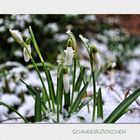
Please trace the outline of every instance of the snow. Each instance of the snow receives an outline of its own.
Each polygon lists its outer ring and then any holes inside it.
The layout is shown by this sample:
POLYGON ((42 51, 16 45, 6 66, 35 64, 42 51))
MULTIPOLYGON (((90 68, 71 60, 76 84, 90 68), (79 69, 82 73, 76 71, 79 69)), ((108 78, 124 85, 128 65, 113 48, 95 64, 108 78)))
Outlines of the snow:
MULTIPOLYGON (((124 71, 114 69, 107 74, 103 73, 100 74, 97 81, 97 89, 102 86, 102 91, 104 116, 103 119, 99 118, 96 118, 95 123, 102 123, 115 108, 124 100, 125 96, 125 91, 129 91, 128 96, 139 87, 140 83, 140 58, 134 58, 129 60, 129 61, 125 63, 126 70, 124 71)), ((13 93, 3 93, 0 90, 0 101, 1 101, 11 106, 17 105, 20 107, 16 110, 24 116, 29 116, 29 117, 34 115, 34 106, 35 102, 32 96, 26 94, 27 90, 26 86, 19 80, 22 79, 28 84, 34 87, 40 87, 42 86, 40 81, 35 70, 29 70, 21 64, 16 62, 10 62, 10 61, 0 65, 0 69, 12 67, 9 71, 9 73, 6 77, 8 81, 9 87, 13 93), (21 93, 26 95, 23 97, 25 98, 23 104, 19 96, 21 93), (13 75, 15 76, 15 80, 12 79, 13 75), (24 76, 21 74, 24 73, 24 76)), ((64 118, 60 113, 60 123, 92 123, 93 100, 91 100, 89 104, 90 108, 90 112, 89 113, 86 106, 81 110, 77 113, 73 113, 69 119, 64 118)), ((116 123, 140 123, 140 96, 136 101, 131 104, 128 109, 129 111, 120 118, 116 123)), ((115 63, 115 54, 108 50, 106 43, 108 39, 103 36, 99 35, 97 37, 105 41, 103 43, 99 43, 93 39, 88 42, 95 45, 101 54, 102 64, 103 66, 107 62, 111 63, 115 63)), ((90 74, 90 66, 88 54, 84 46, 80 45, 79 53, 80 57, 80 64, 87 68, 87 78, 90 74)), ((19 117, 17 114, 13 113, 8 114, 8 108, 4 107, 5 106, 0 105, 0 121, 5 120, 9 118, 19 117)), ((41 123, 54 123, 54 120, 56 120, 56 115, 51 112, 47 112, 47 116, 49 117, 49 120, 44 119, 41 123)), ((103 32, 112 38, 119 39, 118 30, 112 30, 108 31, 103 32)), ((60 42, 66 40, 68 36, 64 34, 60 34, 56 33, 54 39, 60 42)), ((50 29, 54 32, 58 32, 58 28, 56 23, 49 23, 46 27, 50 29)), ((56 90, 57 79, 57 75, 56 70, 51 70, 52 79, 54 84, 56 90)), ((19 119, 8 120, 2 123, 20 123, 24 120, 19 119)), ((87 95, 90 96, 93 94, 92 89, 92 81, 88 87, 87 91, 87 95)), ((18 22, 23 26, 22 20, 28 20, 28 17, 20 16, 22 17, 17 17, 18 22)), ((140 47, 138 46, 134 51, 134 56, 140 57, 140 47)), ((44 72, 40 72, 47 89, 48 91, 48 87, 45 74, 44 72)), ((1 90, 4 85, 4 78, 1 78, 0 85, 1 90)), ((96 20, 96 17, 89 16, 86 20, 92 20, 92 21, 96 20)), ((83 99, 82 98, 82 102, 86 102, 90 99, 87 97, 83 99)), ((76 74, 78 77, 79 73, 79 69, 78 67, 76 74)), ((28 32, 25 31, 24 34, 28 35, 28 32)), ((122 47, 120 44, 120 50, 122 47)), ((16 52, 17 56, 19 52, 16 52)), ((75 97, 77 93, 73 96, 75 97)), ((69 87, 72 89, 72 86, 69 87)), ((66 113, 64 109, 64 113, 66 113)))
MULTIPOLYGON (((136 83, 136 79, 140 80, 140 77, 136 74, 140 71, 139 64, 140 62, 134 59, 129 62, 127 66, 130 73, 129 75, 125 72, 116 71, 110 75, 102 74, 99 77, 97 84, 97 90, 101 85, 102 89, 102 94, 104 105, 103 107, 104 111, 104 116, 103 120, 101 119, 96 119, 95 123, 102 123, 105 119, 116 107, 118 105, 122 102, 124 98, 124 94, 123 89, 125 89, 125 87, 129 87, 133 84, 136 83), (121 81, 119 80, 123 80, 126 82, 122 82, 125 84, 120 86, 118 81, 121 81), (122 77, 124 76, 124 79, 120 78, 122 77)), ((24 116, 30 116, 34 115, 34 99, 31 97, 33 96, 25 95, 25 99, 24 103, 21 104, 21 101, 16 95, 18 93, 22 91, 22 92, 26 92, 27 90, 25 85, 21 83, 20 81, 17 89, 16 87, 16 94, 6 94, 1 94, 0 99, 2 101, 12 106, 17 104, 17 105, 22 104, 18 109, 19 113, 20 113, 24 116)), ((87 108, 87 106, 86 106, 76 114, 72 114, 71 118, 66 120, 67 119, 63 119, 62 115, 60 115, 60 122, 63 123, 82 123, 80 122, 87 123, 91 123, 92 117, 92 111, 93 101, 90 101, 89 106, 90 104, 90 113, 88 113, 87 108), (84 118, 84 120, 80 120, 80 116, 84 118)), ((129 111, 119 119, 116 123, 139 123, 140 121, 140 105, 137 103, 140 103, 140 96, 129 108, 130 111, 131 109, 131 112, 129 111)), ((40 87, 41 85, 37 75, 35 71, 30 71, 29 73, 28 71, 28 76, 25 81, 27 83, 30 85, 40 87)), ((52 120, 56 120, 56 114, 52 114, 51 111, 48 115, 50 119, 48 120, 44 120, 40 123, 53 123, 55 122, 52 120)), ((6 114, 8 111, 8 109, 0 105, 0 116, 2 116, 1 114, 6 114)), ((53 80, 55 87, 56 85, 56 70, 51 70, 51 75, 53 76, 53 80)), ((80 61, 82 65, 86 64, 89 69, 91 67, 90 66, 87 60, 83 59, 80 61)), ((9 123, 15 123, 13 122, 19 123, 23 122, 23 121, 19 119, 16 119, 7 121, 9 123)), ((89 86, 87 90, 88 91, 88 95, 91 96, 92 94, 92 84, 89 84, 89 86)), ((11 113, 10 117, 18 117, 15 113, 11 113)), ((12 82, 11 81, 10 86, 15 88, 16 85, 12 82)), ((20 69, 15 69, 12 71, 16 71, 17 73, 21 71, 20 69)), ((44 80, 45 79, 45 75, 46 74, 42 73, 41 74, 44 80)), ((85 102, 90 98, 86 98, 81 101, 85 102)), ((130 93, 131 95, 133 89, 133 87, 130 93)), ((78 70, 77 73, 78 75, 78 70)))

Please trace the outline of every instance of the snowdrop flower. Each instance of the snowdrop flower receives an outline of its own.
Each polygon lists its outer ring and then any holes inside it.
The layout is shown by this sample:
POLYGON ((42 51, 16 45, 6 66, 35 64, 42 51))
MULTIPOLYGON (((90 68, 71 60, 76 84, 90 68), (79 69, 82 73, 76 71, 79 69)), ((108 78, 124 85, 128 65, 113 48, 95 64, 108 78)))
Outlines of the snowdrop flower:
POLYGON ((70 66, 72 64, 74 53, 74 51, 72 47, 72 41, 70 38, 67 43, 67 48, 68 49, 64 50, 66 58, 65 57, 65 62, 67 66, 70 66))
POLYGON ((93 69, 97 71, 99 71, 101 67, 101 58, 99 53, 97 49, 95 48, 97 47, 93 47, 92 49, 93 51, 93 55, 92 55, 94 63, 94 68, 93 69))
POLYGON ((31 54, 31 47, 30 44, 27 46, 27 49, 24 47, 24 49, 23 49, 24 61, 27 62, 30 60, 30 55, 28 53, 30 53, 31 54), (27 50, 28 49, 28 51, 27 50), (30 51, 28 52, 28 51, 30 51))
POLYGON ((17 43, 22 44, 24 42, 20 32, 17 30, 13 30, 11 29, 9 30, 11 34, 17 43))
POLYGON ((85 44, 89 42, 89 40, 81 35, 79 35, 80 38, 85 44))
POLYGON ((70 81, 68 72, 68 68, 64 68, 63 81, 65 93, 68 93, 70 89, 70 81))

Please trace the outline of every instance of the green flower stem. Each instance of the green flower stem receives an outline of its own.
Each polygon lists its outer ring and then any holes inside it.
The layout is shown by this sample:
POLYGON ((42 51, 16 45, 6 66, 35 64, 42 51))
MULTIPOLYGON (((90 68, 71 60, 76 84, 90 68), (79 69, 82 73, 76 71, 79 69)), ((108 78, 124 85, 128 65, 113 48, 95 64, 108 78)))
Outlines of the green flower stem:
POLYGON ((34 35, 32 30, 31 25, 29 28, 32 38, 33 43, 39 57, 43 66, 45 73, 48 83, 49 90, 50 96, 52 103, 52 107, 54 113, 55 111, 55 93, 53 84, 52 80, 51 75, 45 64, 44 60, 41 54, 40 50, 38 46, 34 35))
POLYGON ((93 110, 92 121, 93 123, 95 119, 96 107, 96 88, 95 77, 95 73, 96 72, 92 71, 92 75, 93 83, 93 97, 94 95, 93 102, 93 110))
POLYGON ((90 49, 89 54, 90 60, 91 70, 93 85, 93 98, 94 96, 93 101, 93 108, 92 121, 93 123, 95 120, 96 106, 96 84, 95 71, 93 69, 93 61, 92 56, 92 52, 90 49))
POLYGON ((71 104, 72 105, 73 104, 73 100, 75 88, 75 83, 76 71, 76 58, 74 56, 74 70, 73 75, 72 88, 73 86, 72 91, 71 104))
POLYGON ((12 107, 0 101, 0 105, 2 105, 12 110, 18 115, 19 115, 21 119, 23 119, 25 123, 28 123, 27 119, 24 117, 12 107))
MULTIPOLYGON (((32 56, 28 50, 27 46, 25 45, 27 44, 23 44, 27 51, 29 56, 30 56, 30 58, 34 66, 34 68, 35 68, 41 82, 44 90, 45 91, 44 98, 45 96, 45 101, 48 101, 49 108, 51 108, 51 106, 48 94, 47 95, 47 91, 44 83, 39 71, 37 66, 36 65, 36 64, 32 56)), ((43 91, 43 93, 44 93, 44 92, 43 91)))

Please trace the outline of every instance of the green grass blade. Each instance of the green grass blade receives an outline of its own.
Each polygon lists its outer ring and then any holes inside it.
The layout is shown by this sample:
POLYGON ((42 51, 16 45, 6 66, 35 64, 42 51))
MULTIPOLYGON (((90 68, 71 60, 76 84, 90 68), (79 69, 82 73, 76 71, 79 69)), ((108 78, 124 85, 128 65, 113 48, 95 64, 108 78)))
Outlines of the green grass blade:
POLYGON ((13 111, 18 115, 19 115, 20 118, 24 120, 25 123, 29 123, 28 122, 25 117, 24 117, 12 107, 0 101, 0 105, 2 105, 8 108, 13 111))
POLYGON ((77 111, 79 105, 81 101, 81 100, 86 93, 86 89, 87 89, 89 83, 87 82, 78 94, 78 95, 73 104, 71 108, 70 109, 70 114, 77 111))
POLYGON ((102 118, 103 120, 103 105, 102 94, 101 89, 100 87, 98 92, 97 99, 97 118, 102 118))
POLYGON ((84 74, 85 72, 85 68, 82 68, 80 71, 80 73, 77 79, 75 86, 75 91, 78 91, 79 92, 83 79, 84 74))
POLYGON ((132 94, 121 102, 114 110, 106 119, 104 122, 105 123, 113 123, 117 121, 124 113, 124 111, 128 108, 130 104, 132 104, 135 100, 140 94, 140 88, 138 89, 132 94))
POLYGON ((42 120, 41 111, 41 100, 40 93, 38 92, 36 92, 35 103, 35 122, 40 122, 42 120))

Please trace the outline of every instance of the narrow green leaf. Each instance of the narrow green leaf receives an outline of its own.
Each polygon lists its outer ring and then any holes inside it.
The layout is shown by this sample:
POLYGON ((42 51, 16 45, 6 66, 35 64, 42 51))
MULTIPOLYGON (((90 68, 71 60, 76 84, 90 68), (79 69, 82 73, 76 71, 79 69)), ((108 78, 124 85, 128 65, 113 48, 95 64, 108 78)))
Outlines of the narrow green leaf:
POLYGON ((101 89, 100 87, 98 92, 97 99, 97 118, 102 118, 103 120, 103 105, 102 94, 101 89))
POLYGON ((70 105, 70 89, 68 93, 65 93, 64 91, 64 107, 68 112, 70 105))
MULTIPOLYGON (((36 93, 35 89, 26 83, 25 82, 25 81, 21 80, 23 79, 20 79, 25 85, 27 88, 31 96, 35 99, 36 93)), ((42 106, 41 104, 42 107, 41 108, 44 113, 47 111, 47 108, 45 104, 44 100, 41 100, 42 106)), ((43 97, 41 98, 43 98, 45 94, 43 94, 43 97)))
POLYGON ((73 104, 73 100, 75 88, 75 84, 76 74, 76 63, 77 61, 75 56, 74 58, 74 67, 72 79, 72 93, 71 102, 71 106, 73 104))
POLYGON ((138 89, 132 94, 121 102, 113 111, 106 119, 104 122, 105 123, 113 123, 117 121, 124 113, 124 112, 129 106, 130 105, 133 103, 140 94, 140 88, 138 89))
POLYGON ((83 79, 83 77, 85 72, 85 68, 83 67, 80 71, 80 73, 77 79, 75 86, 75 91, 78 91, 79 92, 83 79))
MULTIPOLYGON (((53 84, 50 72, 47 68, 45 64, 44 60, 41 54, 39 47, 37 43, 33 32, 31 26, 29 26, 29 30, 31 34, 33 45, 34 43, 34 48, 35 48, 37 53, 39 57, 45 72, 46 77, 48 82, 49 91, 50 95, 50 98, 52 102, 52 107, 54 113, 55 111, 55 104, 54 106, 55 102, 55 93, 53 84)), ((46 93, 46 89, 44 87, 44 89, 46 93)))
POLYGON ((57 105, 57 122, 59 122, 59 113, 61 113, 62 109, 62 105, 63 91, 63 69, 61 69, 60 74, 60 76, 58 73, 57 78, 57 95, 56 93, 57 101, 56 99, 57 105))
POLYGON ((12 107, 0 101, 0 105, 2 105, 8 108, 13 111, 18 115, 20 115, 18 116, 22 118, 20 119, 23 119, 25 123, 29 123, 28 122, 25 117, 24 117, 12 107))
POLYGON ((19 80, 23 83, 24 83, 32 97, 35 98, 36 93, 35 92, 33 88, 24 81, 21 79, 19 80))
POLYGON ((41 101, 40 92, 36 92, 35 103, 35 122, 40 122, 42 120, 41 111, 41 101))
MULTIPOLYGON (((50 99, 53 101, 53 105, 54 107, 54 103, 56 100, 55 94, 54 87, 52 79, 50 72, 47 68, 44 69, 45 71, 48 83, 50 95, 50 99)), ((54 108, 54 110, 55 110, 55 109, 54 108)))
POLYGON ((89 82, 87 82, 78 94, 77 97, 74 102, 70 110, 70 114, 77 111, 79 105, 81 101, 81 100, 86 93, 86 90, 88 86, 89 82))
MULTIPOLYGON (((45 61, 45 66, 49 68, 54 69, 56 68, 56 66, 50 63, 46 62, 45 61)), ((33 64, 29 64, 27 67, 30 69, 34 68, 34 65, 33 64)), ((36 67, 42 67, 42 63, 40 62, 35 64, 38 66, 36 67)))

